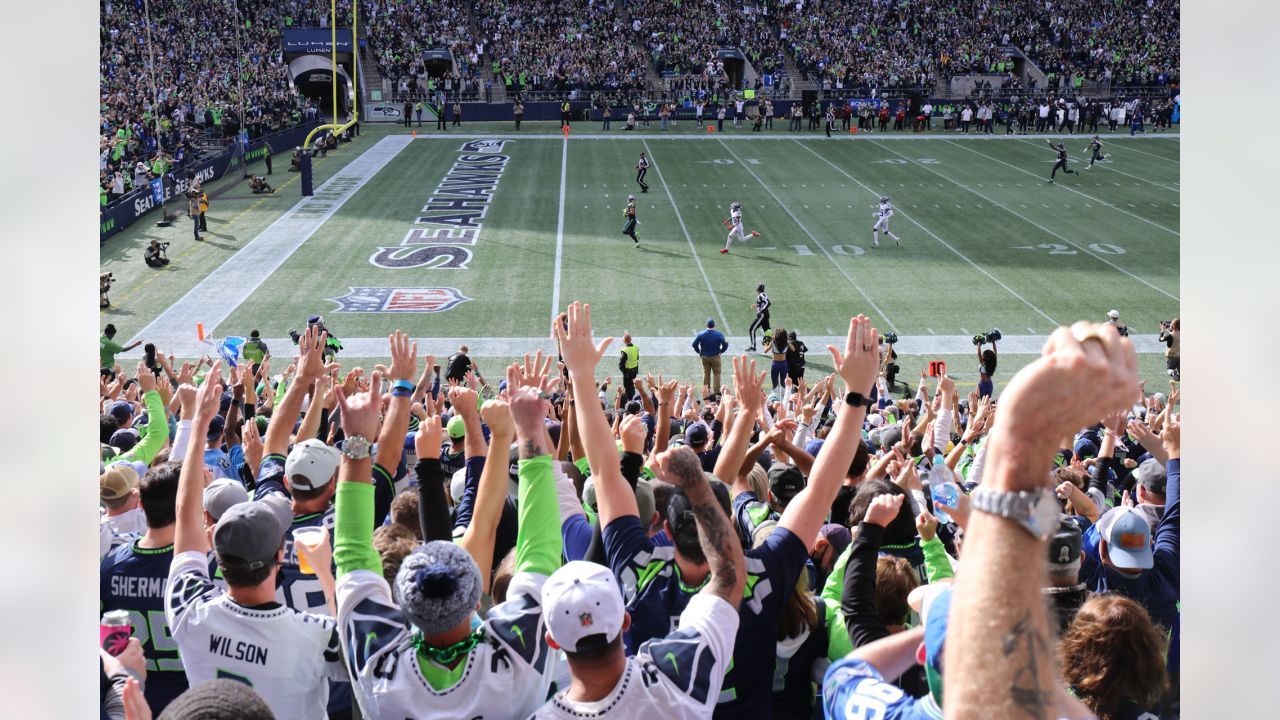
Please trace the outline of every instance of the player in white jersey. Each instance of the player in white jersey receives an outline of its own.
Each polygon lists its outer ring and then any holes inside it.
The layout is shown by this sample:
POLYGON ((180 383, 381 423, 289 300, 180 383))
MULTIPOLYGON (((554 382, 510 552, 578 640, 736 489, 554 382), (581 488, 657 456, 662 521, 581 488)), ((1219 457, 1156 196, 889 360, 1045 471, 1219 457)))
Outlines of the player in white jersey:
MULTIPOLYGON (((729 231, 724 248, 719 251, 723 254, 727 254, 735 237, 744 242, 748 239, 743 228, 741 206, 740 202, 731 202, 730 209, 730 217, 723 222, 729 231)), ((750 237, 756 237, 761 234, 755 230, 750 233, 750 237)))
MULTIPOLYGON (((414 719, 527 718, 548 696, 554 670, 554 652, 546 642, 540 588, 560 562, 561 550, 555 483, 545 430, 543 402, 534 388, 526 387, 509 371, 510 399, 486 402, 484 416, 503 462, 488 458, 478 492, 488 496, 496 477, 505 495, 512 425, 519 442, 519 516, 514 573, 505 600, 479 619, 476 612, 492 557, 481 557, 485 576, 467 550, 449 541, 431 541, 405 558, 395 579, 395 596, 383 575, 381 560, 372 545, 374 488, 369 484, 369 457, 344 453, 337 492, 336 554, 339 568, 339 627, 356 693, 367 718, 414 719)), ((369 437, 378 429, 380 394, 362 393, 349 398, 339 391, 343 421, 348 437, 369 437)), ((413 352, 405 363, 395 356, 392 365, 393 389, 402 381, 413 385, 413 352)), ((467 530, 488 534, 490 552, 498 519, 477 513, 467 530)), ((408 393, 392 395, 387 415, 407 424, 408 393)), ((424 420, 425 432, 440 433, 438 417, 424 420)))
MULTIPOLYGON (((222 514, 213 532, 213 548, 228 588, 224 593, 209 577, 207 552, 209 544, 202 517, 203 449, 199 443, 189 443, 179 482, 173 559, 165 591, 165 613, 191 686, 223 677, 249 684, 268 704, 277 718, 307 720, 326 717, 327 681, 345 679, 334 619, 290 609, 274 599, 278 564, 283 560, 284 535, 292 516, 287 501, 277 497, 235 505, 222 514)), ((202 438, 218 409, 222 393, 220 362, 215 362, 198 394, 192 426, 193 436, 202 438)), ((322 375, 324 366, 314 329, 308 331, 295 382, 308 383, 322 375)))
POLYGON ((876 219, 873 229, 873 248, 879 246, 879 232, 883 231, 886 236, 894 239, 896 245, 900 245, 900 238, 889 231, 889 222, 894 213, 894 209, 887 196, 881 196, 877 211, 873 215, 876 219))

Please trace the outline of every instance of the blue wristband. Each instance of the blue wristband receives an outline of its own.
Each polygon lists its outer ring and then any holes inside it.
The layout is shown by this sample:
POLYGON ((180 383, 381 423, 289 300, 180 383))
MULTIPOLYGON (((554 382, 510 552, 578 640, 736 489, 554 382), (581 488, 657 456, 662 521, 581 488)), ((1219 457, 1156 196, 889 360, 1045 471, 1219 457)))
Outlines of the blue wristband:
POLYGON ((416 386, 412 381, 401 379, 392 382, 392 390, 401 389, 408 390, 411 394, 416 388, 416 386))
POLYGON ((413 394, 411 390, 400 387, 393 387, 390 394, 394 398, 410 398, 413 394))

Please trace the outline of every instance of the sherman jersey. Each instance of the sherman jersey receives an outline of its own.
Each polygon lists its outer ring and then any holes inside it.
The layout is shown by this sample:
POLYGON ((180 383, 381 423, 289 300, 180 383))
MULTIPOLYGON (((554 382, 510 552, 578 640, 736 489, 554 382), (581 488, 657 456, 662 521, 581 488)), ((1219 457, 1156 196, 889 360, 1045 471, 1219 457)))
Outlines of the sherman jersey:
POLYGON ((238 604, 210 581, 205 553, 187 552, 174 557, 166 590, 165 614, 181 652, 188 681, 192 686, 222 677, 244 682, 261 695, 279 720, 312 720, 325 718, 329 681, 346 679, 334 619, 297 611, 275 603, 269 608, 252 608, 238 604))
POLYGON ((145 686, 146 701, 157 716, 170 702, 189 687, 177 643, 173 638, 165 613, 165 589, 173 556, 173 544, 155 549, 138 547, 136 540, 113 549, 100 566, 100 609, 103 613, 114 610, 129 611, 133 637, 139 638, 146 660, 147 676, 145 686))
POLYGON ((359 569, 344 574, 338 581, 339 626, 349 665, 366 717, 387 719, 418 718, 469 720, 476 718, 524 718, 537 709, 549 695, 554 667, 553 652, 546 641, 540 601, 541 588, 547 577, 534 573, 517 573, 511 581, 507 601, 492 608, 477 630, 480 639, 460 665, 452 669, 419 659, 414 630, 392 598, 390 587, 381 574, 359 569))
POLYGON ((592 703, 565 699, 566 691, 557 694, 531 717, 540 720, 576 720, 582 718, 651 718, 659 708, 662 717, 689 719, 711 717, 732 653, 740 616, 730 604, 715 596, 701 593, 691 599, 680 616, 679 628, 666 637, 651 640, 643 644, 634 656, 627 659, 626 668, 617 684, 608 696, 592 703))
MULTIPOLYGON (((746 550, 745 565, 747 574, 735 647, 742 649, 731 660, 721 689, 716 712, 716 717, 770 718, 770 690, 774 667, 773 653, 758 649, 775 647, 777 620, 782 605, 793 590, 808 558, 805 543, 788 530, 779 526, 759 546, 746 550)), ((667 636, 680 625, 681 614, 701 588, 684 584, 675 560, 675 547, 657 547, 645 535, 644 529, 637 516, 623 516, 612 521, 602 532, 608 563, 623 589, 624 600, 632 618, 631 630, 625 637, 628 650, 632 652, 646 641, 667 636)))

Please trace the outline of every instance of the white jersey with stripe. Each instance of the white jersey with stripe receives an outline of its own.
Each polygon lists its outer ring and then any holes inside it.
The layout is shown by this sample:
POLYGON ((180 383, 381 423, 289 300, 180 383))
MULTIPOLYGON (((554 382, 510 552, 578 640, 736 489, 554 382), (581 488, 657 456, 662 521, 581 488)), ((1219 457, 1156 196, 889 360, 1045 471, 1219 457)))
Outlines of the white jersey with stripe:
POLYGON ((354 570, 338 580, 339 629, 352 678, 367 718, 432 718, 436 720, 469 720, 473 718, 525 718, 547 699, 555 670, 555 652, 547 645, 540 601, 541 587, 547 578, 537 573, 517 573, 508 588, 507 601, 491 609, 476 631, 482 636, 469 653, 451 685, 437 691, 424 676, 419 662, 413 628, 393 600, 390 588, 383 576, 367 570, 354 570))
POLYGON ((538 720, 578 720, 582 718, 643 719, 654 717, 659 708, 661 717, 683 719, 708 718, 712 715, 733 650, 739 622, 738 612, 726 601, 713 595, 700 593, 693 597, 680 615, 679 628, 667 636, 650 640, 641 645, 635 656, 628 658, 625 670, 612 691, 604 698, 591 702, 572 701, 565 697, 567 691, 560 692, 531 716, 538 720))
POLYGON ((281 605, 266 610, 238 605, 209 579, 206 554, 189 551, 174 557, 166 586, 165 611, 172 636, 176 640, 190 686, 216 679, 233 679, 248 684, 263 698, 278 720, 313 720, 326 717, 329 680, 346 680, 334 619, 297 611, 281 605))
POLYGON ((767 293, 762 291, 763 292, 758 293, 755 304, 757 313, 762 313, 768 310, 771 304, 767 293))

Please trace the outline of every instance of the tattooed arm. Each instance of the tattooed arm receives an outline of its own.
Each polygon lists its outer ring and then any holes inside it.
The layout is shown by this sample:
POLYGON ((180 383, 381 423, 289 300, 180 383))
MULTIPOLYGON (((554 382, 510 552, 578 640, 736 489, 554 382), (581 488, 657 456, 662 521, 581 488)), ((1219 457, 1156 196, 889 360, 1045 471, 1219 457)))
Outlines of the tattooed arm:
POLYGON ((704 475, 698 457, 691 449, 682 446, 663 453, 657 458, 659 478, 682 488, 692 505, 701 547, 710 568, 711 578, 701 592, 718 596, 737 609, 741 603, 746 576, 743 550, 729 519, 720 505, 704 475))
MULTIPOLYGON (((1015 522, 982 511, 971 514, 965 542, 965 571, 958 574, 945 653, 947 679, 945 712, 948 719, 969 718, 1011 719, 1058 717, 1089 717, 1088 711, 1067 695, 1054 655, 1054 642, 1040 590, 1045 580, 1045 544, 1015 522)), ((984 485, 1000 493, 1039 489, 1046 485, 1057 438, 1131 404, 1138 397, 1137 363, 1131 343, 1109 326, 1078 323, 1070 329, 1060 328, 1049 338, 1040 358, 1015 375, 1001 397, 1002 420, 991 433, 984 485)))

